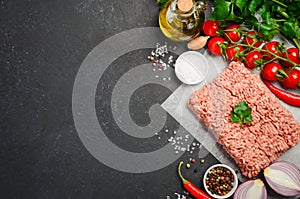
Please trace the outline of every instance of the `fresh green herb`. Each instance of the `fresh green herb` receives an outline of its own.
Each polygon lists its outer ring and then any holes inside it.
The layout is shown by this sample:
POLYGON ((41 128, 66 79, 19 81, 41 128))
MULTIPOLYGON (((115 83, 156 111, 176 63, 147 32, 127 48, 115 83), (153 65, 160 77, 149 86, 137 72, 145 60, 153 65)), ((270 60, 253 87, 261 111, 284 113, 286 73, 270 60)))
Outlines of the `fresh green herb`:
POLYGON ((211 19, 215 20, 219 20, 220 21, 226 19, 227 19, 228 16, 230 12, 232 2, 228 2, 224 0, 215 0, 215 4, 216 4, 214 11, 211 14, 211 19))
POLYGON ((252 110, 248 105, 246 101, 242 100, 236 105, 234 107, 231 113, 231 118, 232 122, 236 123, 240 123, 240 127, 242 128, 242 125, 254 121, 252 120, 252 116, 251 114, 252 110))
MULTIPOLYGON (((272 40, 274 36, 275 36, 281 33, 289 39, 293 40, 295 42, 300 39, 300 17, 299 13, 300 7, 300 0, 215 0, 215 8, 211 15, 211 20, 218 20, 219 22, 230 21, 237 23, 243 23, 247 28, 251 29, 253 28, 263 34, 265 40, 272 40)), ((295 44, 298 46, 298 43, 295 44)))
POLYGON ((163 7, 169 0, 157 0, 157 3, 161 6, 159 7, 163 7))
POLYGON ((300 38, 300 29, 298 25, 300 23, 294 18, 290 18, 285 22, 284 23, 282 29, 283 32, 287 37, 292 38, 300 38))

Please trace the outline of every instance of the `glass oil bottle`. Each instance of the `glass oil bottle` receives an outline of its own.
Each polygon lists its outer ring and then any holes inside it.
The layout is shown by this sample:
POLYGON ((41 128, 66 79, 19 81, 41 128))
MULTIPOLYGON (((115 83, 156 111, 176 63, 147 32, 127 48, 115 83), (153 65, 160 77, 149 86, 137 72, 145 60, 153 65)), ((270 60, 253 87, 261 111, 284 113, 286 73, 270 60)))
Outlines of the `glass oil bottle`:
POLYGON ((204 11, 206 7, 206 3, 204 0, 195 2, 194 0, 169 0, 161 10, 159 16, 159 24, 162 31, 166 37, 174 41, 188 41, 196 37, 200 34, 205 17, 204 11))

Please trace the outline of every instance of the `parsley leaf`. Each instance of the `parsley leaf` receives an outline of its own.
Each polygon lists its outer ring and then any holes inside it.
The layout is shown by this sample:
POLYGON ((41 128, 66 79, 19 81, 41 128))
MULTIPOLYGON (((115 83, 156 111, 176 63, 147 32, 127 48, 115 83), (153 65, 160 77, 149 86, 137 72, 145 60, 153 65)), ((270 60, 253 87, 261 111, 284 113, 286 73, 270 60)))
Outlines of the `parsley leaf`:
POLYGON ((254 15, 257 8, 261 3, 261 0, 251 0, 249 3, 248 8, 250 11, 252 15, 254 15))
POLYGON ((300 39, 300 28, 299 28, 297 20, 294 18, 289 18, 288 21, 284 22, 282 29, 283 34, 288 37, 291 38, 295 38, 300 39))
POLYGON ((230 12, 226 19, 227 20, 232 20, 233 21, 237 19, 237 17, 234 12, 234 6, 235 8, 234 4, 231 4, 230 12))
POLYGON ((247 1, 249 0, 235 0, 234 2, 236 6, 241 10, 239 11, 243 11, 247 4, 247 1))
POLYGON ((248 105, 246 101, 243 100, 238 103, 238 104, 234 106, 233 110, 231 112, 231 121, 235 123, 240 123, 240 127, 242 128, 242 125, 254 121, 252 120, 252 116, 251 114, 252 110, 248 105))
POLYGON ((159 7, 163 7, 169 0, 157 0, 157 3, 161 6, 159 7))
POLYGON ((223 22, 230 22, 241 23, 246 27, 250 29, 254 28, 257 31, 263 33, 263 39, 266 41, 272 40, 275 36, 281 33, 289 39, 293 40, 298 47, 297 39, 300 39, 300 19, 299 15, 300 5, 300 0, 233 0, 215 0, 215 8, 211 15, 210 20, 217 20, 222 23, 223 22))
POLYGON ((210 18, 213 20, 219 20, 219 21, 223 20, 228 17, 230 11, 231 5, 233 3, 229 2, 228 2, 224 0, 215 0, 215 8, 210 18))

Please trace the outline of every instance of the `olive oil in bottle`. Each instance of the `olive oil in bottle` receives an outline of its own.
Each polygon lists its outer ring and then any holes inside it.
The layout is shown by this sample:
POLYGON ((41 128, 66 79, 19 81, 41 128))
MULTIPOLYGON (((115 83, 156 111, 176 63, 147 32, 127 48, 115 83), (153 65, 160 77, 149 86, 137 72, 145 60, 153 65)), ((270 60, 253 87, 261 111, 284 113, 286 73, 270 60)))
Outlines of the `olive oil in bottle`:
POLYGON ((205 2, 202 1, 196 2, 193 0, 169 0, 166 4, 161 10, 159 16, 159 24, 162 31, 166 37, 174 41, 187 41, 192 39, 196 37, 200 34, 205 17, 204 11, 205 7, 205 2))

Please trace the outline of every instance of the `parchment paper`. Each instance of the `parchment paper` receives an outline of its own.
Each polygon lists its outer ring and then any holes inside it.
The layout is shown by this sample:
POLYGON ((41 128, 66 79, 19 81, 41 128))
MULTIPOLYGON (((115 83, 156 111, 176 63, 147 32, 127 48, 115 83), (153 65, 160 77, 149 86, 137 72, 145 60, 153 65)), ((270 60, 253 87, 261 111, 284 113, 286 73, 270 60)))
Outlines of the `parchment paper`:
MULTIPOLYGON (((205 127, 187 106, 188 99, 194 91, 199 89, 203 86, 208 83, 216 76, 223 71, 228 64, 221 56, 215 56, 211 55, 206 51, 204 54, 208 61, 209 65, 209 71, 207 76, 204 81, 199 84, 195 85, 189 85, 183 84, 175 90, 171 96, 162 104, 162 107, 171 115, 192 135, 213 155, 222 163, 226 164, 230 166, 235 170, 239 170, 238 175, 240 180, 243 181, 247 178, 242 176, 240 171, 238 167, 234 161, 216 141, 211 131, 205 127)), ((298 143, 295 147, 291 148, 280 157, 279 160, 284 160, 289 161, 295 164, 300 168, 300 160, 299 156, 300 152, 300 144, 298 143)), ((295 119, 300 123, 300 109, 289 105, 281 101, 280 101, 284 107, 291 111, 295 119)))

